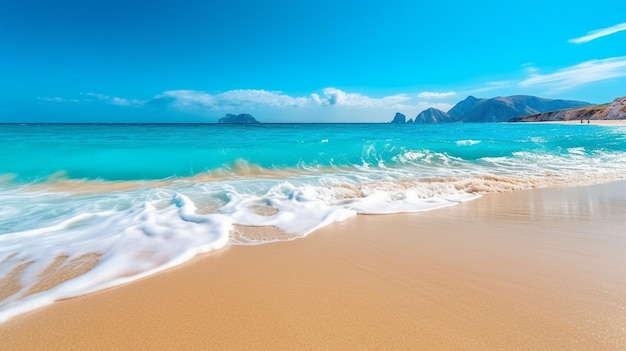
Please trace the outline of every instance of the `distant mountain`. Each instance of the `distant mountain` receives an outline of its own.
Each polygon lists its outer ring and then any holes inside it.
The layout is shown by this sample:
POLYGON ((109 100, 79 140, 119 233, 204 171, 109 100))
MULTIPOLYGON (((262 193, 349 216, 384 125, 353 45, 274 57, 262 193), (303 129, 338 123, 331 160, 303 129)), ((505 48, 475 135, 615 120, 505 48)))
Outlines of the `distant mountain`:
POLYGON ((226 116, 222 118, 219 119, 217 123, 226 124, 257 124, 262 122, 257 121, 252 115, 248 114, 242 114, 236 115, 230 114, 226 114, 226 116))
POLYGON ((580 108, 566 109, 512 118, 509 122, 531 122, 554 121, 587 120, 626 120, 626 96, 617 98, 610 104, 597 105, 593 105, 580 108))
POLYGON ((449 116, 454 116, 454 120, 462 120, 464 115, 466 111, 472 110, 481 100, 487 100, 485 99, 478 99, 472 96, 468 96, 466 99, 459 102, 448 111, 449 116))
POLYGON ((541 98, 533 96, 516 95, 507 97, 498 97, 490 99, 478 99, 471 96, 455 105, 448 113, 456 120, 464 122, 503 122, 515 117, 569 108, 581 107, 591 105, 586 102, 566 100, 554 100, 541 98))
MULTIPOLYGON (((487 99, 470 96, 458 103, 451 109, 447 113, 437 109, 431 108, 422 112, 416 116, 415 123, 435 123, 458 122, 468 123, 487 122, 504 122, 516 117, 564 109, 582 107, 591 105, 589 103, 580 101, 546 99, 533 96, 516 95, 507 97, 499 97, 487 99)), ((391 123, 406 123, 399 121, 391 123)), ((399 114, 396 115, 395 121, 399 114)))
POLYGON ((402 124, 406 123, 406 117, 404 114, 397 112, 394 117, 392 121, 389 123, 398 124, 402 124))
POLYGON ((451 117, 448 113, 442 111, 434 108, 430 108, 423 111, 418 114, 415 118, 415 123, 441 123, 452 122, 451 117))

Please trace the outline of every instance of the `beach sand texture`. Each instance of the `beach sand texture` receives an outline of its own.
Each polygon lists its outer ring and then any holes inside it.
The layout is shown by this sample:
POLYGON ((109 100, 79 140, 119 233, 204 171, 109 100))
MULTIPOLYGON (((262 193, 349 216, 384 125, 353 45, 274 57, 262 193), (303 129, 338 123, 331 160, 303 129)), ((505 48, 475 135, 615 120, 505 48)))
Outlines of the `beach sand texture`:
POLYGON ((271 350, 323 349, 346 350, 369 349, 447 349, 618 350, 626 347, 626 182, 586 187, 534 190, 488 195, 478 200, 434 211, 411 214, 380 216, 360 216, 318 231, 303 239, 258 246, 236 246, 197 258, 190 263, 139 281, 85 296, 62 301, 12 319, 0 325, 0 348, 4 350, 191 349, 266 349, 271 350))

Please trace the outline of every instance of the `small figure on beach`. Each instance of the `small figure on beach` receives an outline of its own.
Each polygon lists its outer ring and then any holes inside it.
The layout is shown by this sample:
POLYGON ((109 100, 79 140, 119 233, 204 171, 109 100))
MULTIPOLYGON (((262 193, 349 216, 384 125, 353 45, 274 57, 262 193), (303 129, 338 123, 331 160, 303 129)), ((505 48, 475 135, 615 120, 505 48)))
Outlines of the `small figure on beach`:
POLYGON ((588 118, 587 123, 590 124, 590 119, 589 120, 588 118))
POLYGON ((581 117, 580 123, 583 124, 583 119, 581 117))

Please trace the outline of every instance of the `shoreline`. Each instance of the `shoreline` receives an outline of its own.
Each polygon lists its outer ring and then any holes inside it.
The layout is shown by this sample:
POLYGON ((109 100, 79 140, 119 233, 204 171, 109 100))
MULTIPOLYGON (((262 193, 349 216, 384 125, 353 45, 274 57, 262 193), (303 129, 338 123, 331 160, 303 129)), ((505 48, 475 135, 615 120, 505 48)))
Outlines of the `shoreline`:
POLYGON ((11 349, 128 349, 215 348, 219 349, 406 348, 501 349, 505 348, 614 349, 626 347, 626 239, 622 232, 626 222, 626 181, 573 188, 539 189, 486 195, 476 200, 441 209, 410 214, 361 216, 323 228, 303 239, 257 246, 235 246, 198 257, 186 264, 128 284, 84 296, 61 301, 0 324, 0 339, 11 349))
POLYGON ((588 124, 586 118, 582 124, 579 120, 557 121, 542 121, 520 122, 515 122, 513 123, 532 124, 564 124, 571 125, 569 124, 576 125, 590 125, 613 126, 626 126, 626 120, 591 120, 588 124))

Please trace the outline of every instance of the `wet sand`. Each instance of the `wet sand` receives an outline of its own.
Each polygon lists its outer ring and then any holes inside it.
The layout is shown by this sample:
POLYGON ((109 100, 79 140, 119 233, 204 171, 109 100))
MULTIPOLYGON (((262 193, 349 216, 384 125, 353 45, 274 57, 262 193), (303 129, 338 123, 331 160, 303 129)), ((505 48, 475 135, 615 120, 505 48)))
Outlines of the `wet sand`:
POLYGON ((603 350, 626 349, 626 182, 587 187, 537 190, 487 195, 478 200, 430 212, 383 216, 361 216, 326 228, 300 240, 256 246, 239 246, 202 256, 185 265, 127 285, 57 303, 0 324, 0 348, 8 350, 187 349, 288 349, 462 349, 603 350))

